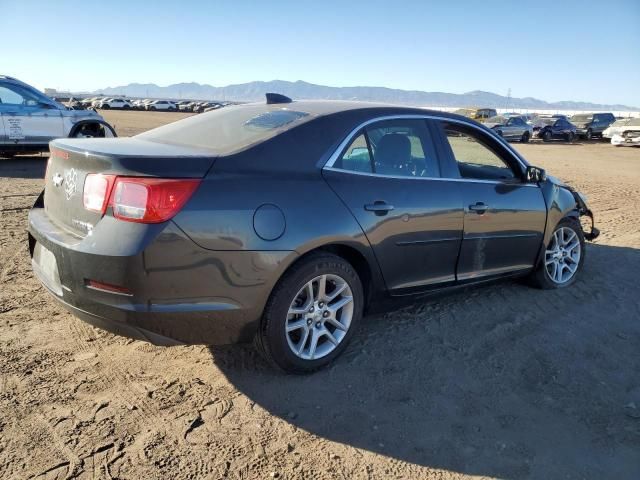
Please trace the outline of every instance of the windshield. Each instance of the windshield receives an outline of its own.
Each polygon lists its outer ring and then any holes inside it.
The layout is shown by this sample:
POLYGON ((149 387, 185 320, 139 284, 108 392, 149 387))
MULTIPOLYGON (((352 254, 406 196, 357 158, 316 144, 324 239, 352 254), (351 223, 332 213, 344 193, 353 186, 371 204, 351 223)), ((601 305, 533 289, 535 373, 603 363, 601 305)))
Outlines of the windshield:
POLYGON ((627 119, 622 119, 615 121, 612 125, 613 127, 630 126, 640 126, 640 118, 625 118, 627 119))
POLYGON ((571 121, 574 122, 588 122, 592 120, 593 116, 591 115, 575 115, 571 117, 571 121))
POLYGON ((495 116, 486 120, 486 123, 493 123, 500 124, 505 123, 508 119, 507 117, 501 116, 495 116))
POLYGON ((220 155, 225 155, 239 151, 247 147, 264 141, 305 122, 314 117, 306 112, 297 111, 278 105, 256 104, 241 105, 230 106, 195 116, 145 132, 135 137, 140 139, 162 143, 193 146, 209 149, 220 155))
POLYGON ((540 118, 538 119, 539 123, 546 125, 552 125, 558 120, 555 118, 540 118))

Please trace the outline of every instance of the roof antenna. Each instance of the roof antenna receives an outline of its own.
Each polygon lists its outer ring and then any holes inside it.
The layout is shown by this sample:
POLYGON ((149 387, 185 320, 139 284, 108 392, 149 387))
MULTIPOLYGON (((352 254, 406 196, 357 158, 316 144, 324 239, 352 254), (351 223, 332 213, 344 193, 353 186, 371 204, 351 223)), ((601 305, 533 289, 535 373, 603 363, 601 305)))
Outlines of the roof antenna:
POLYGON ((292 99, 284 95, 276 93, 266 93, 266 103, 269 104, 278 104, 291 103, 292 99))

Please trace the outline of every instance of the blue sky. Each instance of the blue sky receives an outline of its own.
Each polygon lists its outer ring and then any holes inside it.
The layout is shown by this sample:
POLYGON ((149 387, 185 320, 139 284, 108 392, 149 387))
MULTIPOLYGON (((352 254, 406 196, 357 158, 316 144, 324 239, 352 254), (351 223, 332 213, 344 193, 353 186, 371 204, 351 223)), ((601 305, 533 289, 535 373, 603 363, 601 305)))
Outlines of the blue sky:
POLYGON ((550 101, 579 100, 640 106, 640 0, 580 1, 401 1, 243 1, 72 1, 0 0, 0 37, 2 41, 0 73, 13 75, 40 88, 90 90, 134 82, 166 84, 193 81, 220 86, 257 80, 301 80, 333 86, 363 85, 457 93, 484 89, 504 95, 510 87, 514 97, 532 96, 550 101))

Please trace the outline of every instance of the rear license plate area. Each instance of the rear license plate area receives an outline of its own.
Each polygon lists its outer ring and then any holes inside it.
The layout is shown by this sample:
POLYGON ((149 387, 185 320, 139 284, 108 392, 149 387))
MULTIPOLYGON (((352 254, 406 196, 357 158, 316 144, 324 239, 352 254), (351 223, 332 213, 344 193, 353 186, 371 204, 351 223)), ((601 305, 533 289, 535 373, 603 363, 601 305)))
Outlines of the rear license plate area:
POLYGON ((38 241, 33 248, 32 266, 37 275, 47 288, 57 295, 62 297, 62 289, 57 262, 55 255, 40 243, 38 241))

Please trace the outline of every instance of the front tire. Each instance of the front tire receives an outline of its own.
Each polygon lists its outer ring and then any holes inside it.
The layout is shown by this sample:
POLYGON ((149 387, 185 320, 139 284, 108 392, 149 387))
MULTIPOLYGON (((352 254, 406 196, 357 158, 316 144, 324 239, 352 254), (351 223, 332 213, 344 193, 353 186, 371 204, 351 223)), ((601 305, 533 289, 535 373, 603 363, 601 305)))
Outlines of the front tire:
POLYGON ((593 136, 593 133, 591 128, 589 128, 586 132, 585 136, 586 140, 592 140, 593 136))
POLYGON ((585 238, 579 221, 573 218, 565 218, 558 223, 547 246, 540 264, 531 276, 533 285, 542 289, 554 289, 568 287, 575 282, 583 266, 585 255, 585 238))
POLYGON ((267 303, 255 342, 257 348, 269 363, 289 373, 310 373, 327 365, 343 352, 362 318, 364 299, 362 283, 352 265, 340 257, 326 252, 311 255, 295 264, 280 280, 267 303))
POLYGON ((566 140, 568 143, 572 143, 574 141, 575 137, 574 133, 572 132, 571 132, 566 135, 566 140))
POLYGON ((521 143, 528 143, 530 139, 530 135, 528 131, 524 132, 521 138, 521 143))
POLYGON ((548 142, 552 140, 552 133, 550 130, 546 130, 543 134, 543 138, 542 136, 544 142, 548 142))

